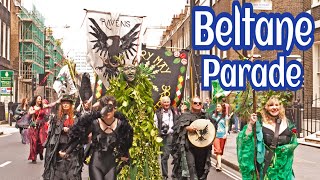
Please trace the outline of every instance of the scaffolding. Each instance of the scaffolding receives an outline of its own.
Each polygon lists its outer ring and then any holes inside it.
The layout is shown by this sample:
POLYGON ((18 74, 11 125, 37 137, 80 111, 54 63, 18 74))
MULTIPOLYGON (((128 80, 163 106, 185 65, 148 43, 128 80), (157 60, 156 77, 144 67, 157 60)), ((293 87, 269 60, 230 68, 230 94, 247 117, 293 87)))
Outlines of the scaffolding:
POLYGON ((46 70, 45 74, 47 77, 46 96, 49 101, 53 100, 53 96, 54 92, 52 87, 57 70, 59 66, 55 65, 63 59, 63 52, 61 48, 59 43, 53 38, 51 28, 46 28, 44 25, 44 19, 42 15, 41 15, 34 5, 30 12, 23 7, 19 10, 18 16, 20 20, 19 54, 19 58, 21 66, 19 69, 21 78, 21 85, 24 97, 31 97, 32 92, 31 81, 32 83, 32 78, 36 78, 36 82, 38 82, 38 87, 35 93, 36 94, 44 95, 43 93, 44 91, 41 83, 39 80, 39 74, 44 74, 44 65, 46 70), (43 64, 45 60, 46 64, 43 64))

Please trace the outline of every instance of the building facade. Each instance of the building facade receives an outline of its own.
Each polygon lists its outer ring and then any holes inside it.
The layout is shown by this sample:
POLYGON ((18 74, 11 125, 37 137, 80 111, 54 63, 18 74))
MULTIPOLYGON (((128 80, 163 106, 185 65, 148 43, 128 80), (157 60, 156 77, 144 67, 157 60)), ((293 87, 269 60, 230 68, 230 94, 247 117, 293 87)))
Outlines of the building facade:
POLYGON ((11 27, 10 29, 11 24, 10 15, 10 9, 11 5, 10 0, 0 0, 0 61, 1 61, 0 65, 0 69, 3 70, 8 69, 12 69, 12 66, 10 62, 11 58, 10 57, 10 35, 11 27))
POLYGON ((58 73, 62 63, 63 57, 63 52, 61 48, 61 42, 53 37, 51 28, 45 27, 44 22, 44 18, 34 5, 31 10, 25 9, 21 4, 21 0, 14 0, 11 10, 12 33, 11 36, 12 41, 10 46, 12 50, 11 57, 15 60, 14 65, 18 69, 17 88, 19 89, 19 93, 17 93, 17 101, 25 97, 31 98, 36 95, 40 95, 52 102, 55 98, 55 93, 52 87, 55 75, 58 73), (32 85, 32 79, 35 79, 36 85, 32 85))
MULTIPOLYGON (((9 0, 0 0, 0 69, 1 73, 0 92, 0 102, 7 106, 8 103, 14 101, 14 93, 16 92, 15 87, 15 82, 16 74, 19 70, 15 68, 12 63, 12 59, 10 55, 10 44, 11 38, 10 40, 11 32, 11 19, 10 21, 11 13, 10 15, 11 1, 9 0), (2 81, 6 79, 9 81, 2 81)), ((6 110, 7 112, 7 108, 5 108, 6 110)), ((2 120, 1 118, 0 121, 2 120)))
MULTIPOLYGON (((311 14, 315 21, 315 26, 316 28, 314 33, 315 41, 313 47, 306 51, 302 51, 294 47, 291 53, 287 58, 287 62, 294 59, 300 60, 303 65, 305 70, 304 73, 304 84, 302 88, 294 93, 296 100, 306 103, 307 99, 316 99, 320 97, 320 21, 320 0, 282 0, 262 1, 255 1, 263 3, 267 2, 270 4, 264 4, 265 9, 258 6, 260 4, 254 4, 254 12, 257 13, 263 12, 270 13, 281 13, 288 12, 295 16, 302 12, 307 12, 311 14)), ((171 23, 163 33, 162 39, 160 45, 164 47, 172 47, 178 49, 184 48, 187 49, 190 45, 190 14, 189 6, 186 6, 184 10, 180 14, 173 17, 171 23)), ((216 15, 222 12, 232 13, 232 1, 228 0, 195 0, 195 5, 204 5, 212 7, 216 15)), ((215 55, 222 59, 226 59, 235 60, 239 59, 239 55, 235 50, 231 49, 224 51, 221 50, 214 46, 210 51, 194 51, 196 67, 200 67, 200 61, 196 61, 196 55, 208 54, 215 55)), ((277 51, 263 51, 256 48, 252 51, 245 51, 248 55, 252 54, 260 56, 259 60, 273 60, 277 59, 277 51)), ((199 86, 198 89, 200 89, 200 83, 194 83, 193 86, 199 86)), ((189 89, 192 83, 189 82, 186 84, 189 89)), ((255 0, 246 0, 244 1, 253 3, 255 0)), ((314 103, 314 106, 320 107, 320 104, 316 105, 314 103)), ((245 52, 239 51, 242 55, 245 52)), ((207 95, 199 93, 198 94, 205 96, 207 95)), ((244 0, 240 0, 240 4, 244 0)), ((201 74, 199 71, 197 74, 201 74)), ((196 82, 196 79, 192 80, 196 82)), ((190 94, 186 96, 190 96, 190 94)))

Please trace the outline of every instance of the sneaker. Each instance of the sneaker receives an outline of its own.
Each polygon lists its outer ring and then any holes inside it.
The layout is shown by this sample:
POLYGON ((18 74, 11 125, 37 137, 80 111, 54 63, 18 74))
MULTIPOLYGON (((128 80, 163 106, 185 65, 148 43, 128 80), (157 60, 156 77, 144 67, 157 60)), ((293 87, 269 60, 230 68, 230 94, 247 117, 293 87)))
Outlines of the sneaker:
POLYGON ((37 161, 36 160, 32 160, 32 164, 37 164, 37 161))
POLYGON ((216 170, 217 172, 221 172, 222 171, 222 167, 218 167, 217 165, 216 170))

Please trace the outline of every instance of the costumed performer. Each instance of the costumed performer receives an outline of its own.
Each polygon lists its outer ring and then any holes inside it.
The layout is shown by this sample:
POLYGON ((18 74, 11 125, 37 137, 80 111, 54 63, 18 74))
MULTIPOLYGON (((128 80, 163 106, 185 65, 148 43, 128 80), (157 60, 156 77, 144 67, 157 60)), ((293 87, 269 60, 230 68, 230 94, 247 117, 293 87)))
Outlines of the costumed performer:
POLYGON ((252 114, 248 123, 239 134, 237 138, 237 153, 240 171, 244 180, 258 180, 256 170, 257 168, 260 180, 273 180, 278 179, 289 180, 293 180, 294 176, 292 167, 294 155, 294 151, 298 145, 297 140, 295 125, 286 117, 284 108, 277 96, 271 96, 264 105, 260 116, 254 113, 252 114), (256 124, 256 136, 257 142, 255 147, 254 139, 253 128, 254 124, 256 124), (257 149, 256 163, 254 158, 254 156, 255 148, 257 149))
POLYGON ((30 105, 31 106, 29 109, 28 114, 32 115, 31 120, 30 127, 28 131, 28 133, 30 144, 30 151, 28 160, 32 160, 32 163, 36 163, 37 156, 39 153, 40 160, 43 160, 43 146, 47 138, 47 130, 45 124, 46 126, 46 121, 48 121, 49 120, 45 118, 46 112, 46 108, 52 107, 53 106, 60 101, 60 99, 57 101, 49 105, 45 104, 43 104, 41 95, 37 95, 39 96, 35 96, 30 105))
POLYGON ((174 165, 176 170, 175 174, 177 179, 203 180, 207 179, 208 174, 211 166, 210 159, 211 154, 212 144, 205 147, 197 147, 193 145, 190 141, 187 136, 188 132, 194 132, 198 129, 189 125, 197 119, 205 119, 205 115, 202 111, 202 103, 199 97, 193 97, 191 104, 191 112, 185 112, 178 118, 177 122, 174 127, 173 141, 173 151, 174 165))
POLYGON ((89 133, 92 133, 92 141, 88 155, 90 156, 89 169, 89 178, 95 180, 115 180, 123 164, 119 163, 128 163, 129 159, 129 149, 132 145, 133 137, 133 130, 122 113, 116 111, 117 109, 117 104, 116 99, 112 96, 105 96, 100 101, 101 111, 93 111, 80 117, 77 124, 71 128, 70 140, 66 149, 59 152, 61 157, 68 158, 73 151, 74 148, 81 144, 86 144, 89 133))
POLYGON ((57 114, 50 120, 50 123, 47 141, 45 145, 46 150, 45 155, 44 172, 42 176, 44 180, 81 180, 81 173, 83 165, 83 150, 82 146, 78 146, 72 151, 67 159, 61 158, 58 153, 60 150, 65 149, 69 140, 69 130, 76 122, 74 111, 73 103, 74 103, 72 96, 64 95, 61 100, 58 110, 57 114))

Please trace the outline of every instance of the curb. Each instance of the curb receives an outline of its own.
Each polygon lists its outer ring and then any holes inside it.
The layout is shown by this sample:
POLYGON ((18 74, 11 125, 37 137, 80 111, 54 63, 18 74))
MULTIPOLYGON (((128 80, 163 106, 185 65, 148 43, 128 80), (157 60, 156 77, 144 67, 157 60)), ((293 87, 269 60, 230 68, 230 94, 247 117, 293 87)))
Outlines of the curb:
POLYGON ((3 120, 4 121, 0 121, 0 125, 4 124, 8 124, 8 122, 3 120))
MULTIPOLYGON (((232 162, 222 158, 222 163, 236 171, 239 172, 239 166, 237 164, 233 163, 232 162)), ((215 155, 211 156, 216 160, 216 156, 215 155)))

